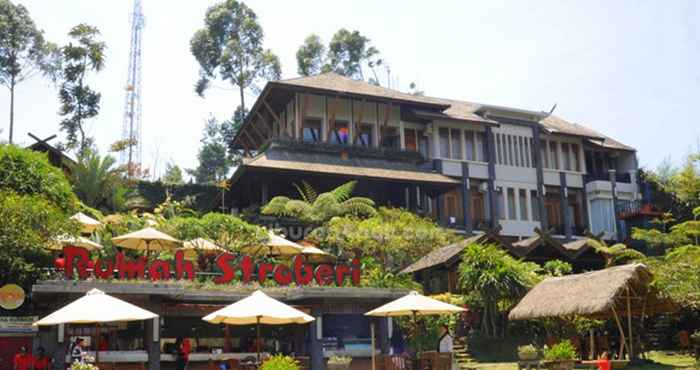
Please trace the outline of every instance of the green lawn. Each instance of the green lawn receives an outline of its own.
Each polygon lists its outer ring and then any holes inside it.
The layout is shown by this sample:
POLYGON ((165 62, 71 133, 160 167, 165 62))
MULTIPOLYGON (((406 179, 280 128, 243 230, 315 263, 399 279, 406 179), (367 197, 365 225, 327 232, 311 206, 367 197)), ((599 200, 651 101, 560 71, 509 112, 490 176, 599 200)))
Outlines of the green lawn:
MULTIPOLYGON (((653 351, 648 354, 648 358, 654 362, 640 366, 630 366, 626 367, 626 370, 660 370, 683 369, 700 369, 700 367, 696 367, 695 360, 690 356, 684 354, 680 354, 676 352, 669 352, 653 351)), ((516 370, 518 365, 514 362, 478 362, 475 367, 480 369, 499 370, 516 370)))

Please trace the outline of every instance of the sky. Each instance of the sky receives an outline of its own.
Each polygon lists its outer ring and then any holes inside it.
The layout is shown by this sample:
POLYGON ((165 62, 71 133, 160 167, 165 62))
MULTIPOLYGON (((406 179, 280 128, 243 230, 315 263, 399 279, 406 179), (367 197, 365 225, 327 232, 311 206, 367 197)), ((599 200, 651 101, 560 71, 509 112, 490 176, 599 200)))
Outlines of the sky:
MULTIPOLYGON (((556 115, 599 131, 637 149, 640 165, 653 169, 667 159, 679 164, 687 154, 700 148, 700 121, 696 112, 700 98, 700 1, 497 1, 364 1, 271 1, 253 0, 245 2, 256 12, 265 33, 265 45, 281 58, 284 79, 297 76, 295 52, 306 36, 314 32, 327 42, 340 27, 359 31, 369 38, 389 65, 396 87, 405 88, 414 81, 427 95, 535 110, 549 111, 556 102, 556 115)), ((206 9, 217 1, 193 0, 142 0, 146 20, 143 45, 143 162, 157 177, 169 161, 187 169, 196 166, 196 156, 206 118, 213 116, 222 120, 231 116, 239 101, 237 90, 220 82, 202 98, 193 93, 199 67, 189 50, 190 37, 202 26, 206 9)), ((103 153, 120 138, 123 121, 129 49, 131 0, 11 0, 25 5, 48 40, 65 45, 68 30, 76 24, 87 23, 98 27, 107 46, 105 69, 88 80, 102 95, 101 113, 86 126, 103 153)), ((15 142, 30 144, 29 132, 44 138, 59 132, 57 87, 37 76, 17 87, 15 113, 15 142)), ((0 92, 0 135, 6 138, 9 128, 9 91, 3 88, 0 92)), ((248 106, 256 97, 249 92, 246 98, 248 106)))

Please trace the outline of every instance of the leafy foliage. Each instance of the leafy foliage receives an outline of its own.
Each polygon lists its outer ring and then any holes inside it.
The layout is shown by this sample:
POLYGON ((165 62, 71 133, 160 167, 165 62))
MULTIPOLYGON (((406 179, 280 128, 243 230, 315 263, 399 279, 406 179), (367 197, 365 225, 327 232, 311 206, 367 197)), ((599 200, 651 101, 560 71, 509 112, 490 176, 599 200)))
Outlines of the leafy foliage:
POLYGON ((70 235, 78 233, 78 225, 69 219, 69 215, 55 204, 40 195, 23 195, 7 189, 1 189, 0 194, 0 225, 0 265, 4 267, 0 280, 2 284, 12 282, 28 288, 40 275, 40 267, 50 265, 50 255, 45 248, 52 240, 61 235, 70 235))
POLYGON ((659 291, 673 299, 677 303, 685 307, 696 309, 700 308, 700 246, 692 245, 677 248, 666 253, 663 257, 648 258, 645 262, 650 268, 654 275, 654 279, 652 283, 659 291))
POLYGON ((546 276, 550 276, 554 277, 567 275, 572 273, 573 267, 569 263, 559 260, 550 260, 545 263, 542 267, 542 271, 546 276))
POLYGON ((310 224, 321 224, 335 217, 350 215, 357 217, 370 217, 376 214, 375 203, 371 199, 363 197, 351 197, 357 181, 350 181, 328 192, 319 194, 307 182, 302 182, 301 185, 294 184, 300 196, 301 200, 295 200, 282 196, 272 198, 269 203, 260 210, 263 215, 272 215, 280 217, 293 217, 310 224))
POLYGON ((658 221, 663 227, 660 229, 646 229, 634 228, 632 234, 634 239, 643 241, 655 248, 674 248, 692 243, 696 245, 700 245, 700 206, 692 210, 693 219, 678 223, 669 228, 666 224, 673 223, 676 221, 670 213, 666 213, 662 219, 658 221))
POLYGON ((326 63, 326 48, 319 36, 315 34, 311 34, 305 39, 303 44, 299 48, 296 53, 298 73, 303 76, 309 76, 324 72, 324 67, 327 68, 326 63))
POLYGON ((368 256, 362 258, 362 273, 360 285, 364 287, 383 288, 398 288, 416 290, 421 290, 420 284, 415 281, 410 274, 399 274, 388 270, 374 258, 368 256))
POLYGON ((254 11, 241 2, 234 0, 225 0, 209 8, 206 12, 204 22, 204 27, 196 32, 191 39, 191 52, 199 63, 200 67, 200 78, 194 90, 201 96, 208 87, 212 79, 220 78, 238 87, 240 94, 240 105, 245 109, 244 91, 259 81, 280 79, 281 69, 279 59, 269 50, 263 49, 263 42, 264 34, 254 11))
POLYGON ((0 145, 0 188, 12 190, 21 195, 41 195, 60 209, 67 212, 75 210, 78 201, 71 189, 70 185, 63 172, 49 163, 46 155, 12 145, 0 145))
POLYGON ((620 263, 621 262, 626 262, 630 260, 644 259, 645 255, 638 251, 628 247, 621 243, 616 244, 612 246, 608 246, 605 242, 593 239, 589 239, 587 242, 594 250, 604 258, 606 267, 610 267, 620 263))
POLYGON ((139 181, 134 185, 140 196, 142 196, 148 204, 149 209, 159 204, 166 202, 167 197, 170 196, 172 201, 182 202, 186 207, 191 208, 196 212, 203 214, 217 209, 219 204, 219 192, 214 184, 207 184, 187 183, 180 185, 176 185, 166 184, 162 182, 139 181))
POLYGON ((187 172, 194 177, 197 183, 212 183, 223 180, 228 174, 233 165, 233 161, 227 151, 228 146, 226 126, 227 122, 220 124, 214 117, 210 117, 205 126, 200 148, 197 155, 198 165, 195 169, 188 169, 187 172))
POLYGON ((20 4, 14 4, 8 0, 0 0, 0 85, 6 86, 10 91, 10 117, 9 142, 13 143, 14 117, 14 96, 16 85, 39 73, 52 77, 56 63, 57 55, 57 47, 50 43, 46 42, 43 36, 43 32, 38 29, 24 6, 20 4))
POLYGON ((86 149, 80 156, 77 164, 71 168, 71 180, 73 185, 73 189, 78 197, 85 205, 108 212, 116 212, 124 210, 130 197, 134 195, 133 191, 125 186, 123 176, 123 169, 116 167, 116 160, 109 155, 102 157, 96 152, 86 149))
POLYGON ((495 245, 470 244, 464 249, 461 262, 458 269, 461 287, 467 293, 478 293, 482 300, 484 310, 481 330, 483 334, 497 337, 498 330, 499 307, 509 307, 525 294, 529 288, 535 285, 541 279, 538 275, 539 267, 533 263, 520 261, 508 255, 506 251, 495 245))
POLYGON ((281 355, 275 355, 264 361, 260 367, 260 370, 298 370, 300 369, 299 365, 295 359, 289 356, 281 355))
POLYGON ((255 245, 259 245, 267 241, 268 237, 267 233, 263 228, 248 223, 235 216, 218 213, 209 213, 200 218, 190 217, 175 217, 166 221, 158 227, 165 232, 181 240, 189 240, 201 237, 211 240, 218 245, 234 252, 244 246, 255 245))
POLYGON ((544 359, 549 361, 566 360, 573 360, 577 358, 577 350, 573 345, 570 340, 564 340, 550 347, 545 346, 543 352, 544 359))
POLYGON ((92 139, 87 138, 83 122, 98 115, 100 107, 101 94, 95 91, 85 83, 87 75, 90 71, 98 72, 102 70, 105 61, 104 53, 106 46, 104 42, 98 40, 100 33, 96 27, 85 24, 79 24, 71 29, 68 35, 73 41, 62 48, 63 60, 63 69, 60 77, 61 81, 59 92, 60 107, 59 114, 64 117, 60 124, 61 130, 66 132, 67 138, 67 147, 78 148, 80 153, 92 144, 92 139))
POLYGON ((183 172, 181 168, 175 164, 171 163, 166 164, 165 172, 162 177, 161 181, 166 184, 171 185, 179 185, 184 184, 183 172))

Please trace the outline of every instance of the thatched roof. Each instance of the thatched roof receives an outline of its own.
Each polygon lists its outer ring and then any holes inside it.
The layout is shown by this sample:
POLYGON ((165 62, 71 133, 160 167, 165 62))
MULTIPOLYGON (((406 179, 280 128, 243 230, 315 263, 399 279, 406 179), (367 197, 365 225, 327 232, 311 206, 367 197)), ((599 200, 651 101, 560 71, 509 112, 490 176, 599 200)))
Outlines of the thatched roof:
POLYGON ((405 268, 401 273, 412 273, 447 263, 454 258, 458 258, 462 251, 469 245, 475 243, 480 243, 486 234, 480 234, 440 248, 433 251, 424 256, 414 263, 405 268))
POLYGON ((631 303, 633 313, 638 314, 642 311, 649 314, 663 310, 668 310, 672 305, 667 301, 658 299, 648 285, 652 279, 652 275, 644 264, 629 264, 608 268, 603 270, 547 279, 536 285, 518 304, 509 314, 509 319, 515 320, 578 315, 606 318, 613 316, 613 306, 619 314, 626 311, 626 295, 629 287, 632 294, 631 303))

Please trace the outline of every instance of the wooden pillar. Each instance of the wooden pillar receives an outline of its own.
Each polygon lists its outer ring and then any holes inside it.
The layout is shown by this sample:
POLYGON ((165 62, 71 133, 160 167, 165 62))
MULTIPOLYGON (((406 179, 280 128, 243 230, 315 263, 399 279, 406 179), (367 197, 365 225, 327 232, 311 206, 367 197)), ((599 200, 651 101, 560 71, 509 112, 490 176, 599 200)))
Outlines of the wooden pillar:
POLYGON ((317 335, 322 327, 322 320, 319 319, 322 317, 321 307, 312 307, 311 315, 317 319, 309 324, 310 336, 310 361, 311 369, 318 370, 325 370, 325 361, 323 355, 323 348, 321 340, 317 335))
MULTIPOLYGON (((538 203, 537 201, 538 212, 540 216, 540 221, 542 230, 548 230, 548 219, 546 213, 546 209, 544 205, 544 189, 545 189, 543 177, 543 171, 541 143, 540 132, 539 128, 536 124, 532 126, 533 142, 532 155, 536 170, 537 184, 537 193, 538 203)), ((550 155, 546 150, 544 155, 550 155)))
POLYGON ((490 126, 486 128, 485 134, 488 156, 488 193, 490 214, 491 218, 490 223, 491 228, 495 229, 499 222, 499 217, 494 189, 495 187, 495 168, 496 148, 492 129, 490 126))
POLYGON ((408 194, 409 200, 408 205, 409 209, 413 212, 417 212, 418 208, 418 186, 414 184, 410 184, 408 187, 408 194))
MULTIPOLYGON (((436 212, 438 224, 443 225, 447 224, 444 213, 444 198, 443 194, 438 194, 436 197, 436 212)), ((433 161, 435 172, 442 174, 442 160, 438 159, 434 159, 433 161)))
POLYGON ((471 235, 473 230, 473 225, 471 215, 471 196, 470 191, 469 168, 469 164, 463 161, 462 166, 462 200, 463 222, 463 226, 467 235, 471 235))
POLYGON ((148 370, 160 370, 160 357, 161 353, 160 344, 160 318, 156 317, 155 319, 144 320, 144 346, 148 354, 148 370))

